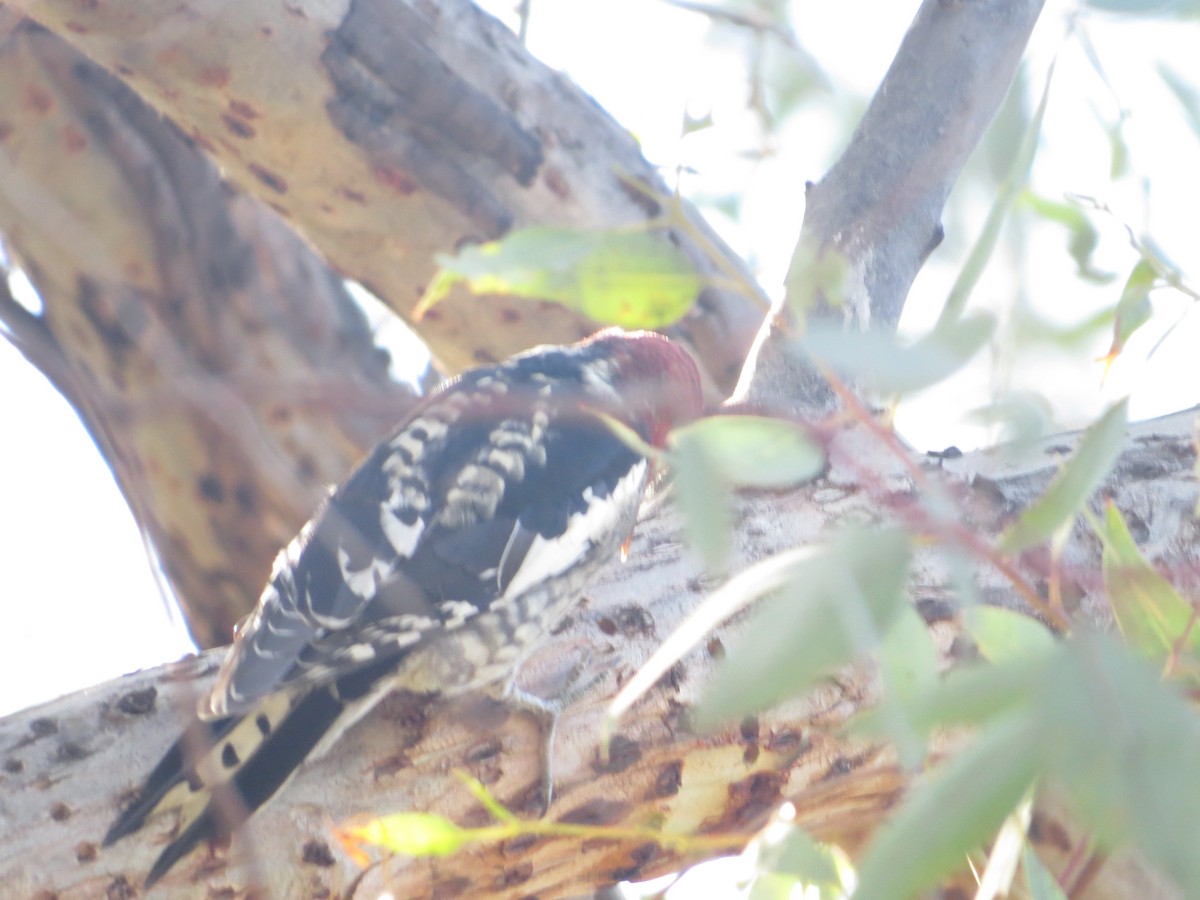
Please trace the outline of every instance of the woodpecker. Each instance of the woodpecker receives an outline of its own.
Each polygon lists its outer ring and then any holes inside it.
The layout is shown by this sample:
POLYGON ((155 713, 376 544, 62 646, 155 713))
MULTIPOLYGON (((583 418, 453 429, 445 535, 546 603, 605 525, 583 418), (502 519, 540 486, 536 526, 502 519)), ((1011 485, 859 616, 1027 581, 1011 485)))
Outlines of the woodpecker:
POLYGON ((446 695, 485 688, 542 719, 544 802, 550 802, 550 749, 558 706, 515 689, 515 677, 524 653, 575 603, 587 582, 628 541, 655 464, 617 437, 603 416, 618 420, 651 446, 662 447, 670 430, 699 416, 702 404, 699 374, 689 353, 657 333, 608 330, 567 347, 539 347, 500 364, 471 370, 424 400, 342 483, 279 556, 257 606, 238 635, 191 727, 177 740, 106 834, 105 846, 140 829, 153 816, 177 809, 179 825, 145 879, 148 888, 200 842, 227 834, 272 797, 304 761, 325 752, 343 732, 393 688, 446 695))

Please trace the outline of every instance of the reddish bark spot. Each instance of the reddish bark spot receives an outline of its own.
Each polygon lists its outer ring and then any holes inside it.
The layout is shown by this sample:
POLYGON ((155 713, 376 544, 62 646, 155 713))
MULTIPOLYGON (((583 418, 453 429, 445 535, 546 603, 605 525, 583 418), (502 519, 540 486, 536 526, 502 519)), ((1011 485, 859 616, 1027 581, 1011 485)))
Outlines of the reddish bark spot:
POLYGON ((231 113, 239 118, 247 120, 253 120, 261 117, 261 113, 254 107, 250 104, 240 100, 230 99, 228 106, 231 113))
POLYGON ((37 85, 27 85, 25 91, 24 98, 26 108, 38 113, 47 113, 53 108, 53 98, 51 94, 43 88, 37 85))
POLYGON ((381 183, 403 195, 410 195, 418 189, 418 185, 409 174, 393 167, 387 166, 376 166, 373 170, 373 174, 381 183))
POLYGON ((287 182, 279 175, 255 163, 250 163, 249 169, 253 175, 268 187, 278 193, 283 194, 287 192, 288 188, 287 182))
POLYGON ((201 148, 211 154, 215 154, 216 150, 215 144, 209 139, 197 128, 190 133, 192 140, 201 148))
POLYGON ((75 852, 77 861, 81 863, 89 863, 95 861, 98 855, 97 847, 94 843, 88 842, 83 842, 76 845, 75 852))
POLYGON ((229 68, 223 65, 210 65, 202 68, 198 75, 198 82, 207 87, 211 87, 220 89, 226 87, 231 79, 231 74, 229 68))
POLYGON ((69 153, 78 153, 86 149, 88 142, 85 133, 77 126, 73 124, 67 124, 63 130, 63 140, 65 149, 69 153))
POLYGON ((360 205, 366 205, 366 198, 364 194, 354 189, 344 186, 338 187, 338 192, 341 196, 350 201, 360 205))
POLYGON ((548 166, 543 169, 543 178, 547 186, 554 195, 560 199, 567 199, 570 195, 570 190, 566 180, 560 171, 553 167, 548 166))
POLYGON ((64 23, 64 27, 71 32, 78 34, 86 34, 90 30, 84 24, 74 21, 68 21, 64 23))
POLYGON ((222 120, 229 131, 238 137, 245 139, 253 138, 256 134, 255 130, 248 124, 240 119, 228 114, 222 114, 222 120))

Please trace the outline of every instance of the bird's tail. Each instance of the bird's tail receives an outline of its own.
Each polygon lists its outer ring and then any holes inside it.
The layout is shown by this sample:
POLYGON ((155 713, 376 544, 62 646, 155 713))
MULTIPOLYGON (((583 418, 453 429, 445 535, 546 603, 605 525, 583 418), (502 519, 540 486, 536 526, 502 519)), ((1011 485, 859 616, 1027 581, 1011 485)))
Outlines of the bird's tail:
MULTIPOLYGON (((121 813, 104 838, 105 846, 141 829, 148 819, 166 811, 179 810, 179 821, 175 836, 164 848, 147 875, 145 886, 150 887, 199 843, 229 834, 272 797, 322 742, 322 738, 335 736, 359 718, 382 695, 378 690, 383 667, 369 666, 334 682, 295 696, 285 693, 268 696, 251 712, 210 722, 196 721, 173 745, 145 781, 137 800, 121 813)), ((321 749, 332 743, 326 739, 321 749)))

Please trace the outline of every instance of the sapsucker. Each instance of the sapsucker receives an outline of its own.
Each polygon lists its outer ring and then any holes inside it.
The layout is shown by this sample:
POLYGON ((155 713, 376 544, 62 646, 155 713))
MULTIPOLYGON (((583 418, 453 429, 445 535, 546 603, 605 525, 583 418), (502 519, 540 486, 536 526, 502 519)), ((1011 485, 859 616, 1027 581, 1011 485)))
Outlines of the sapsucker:
MULTIPOLYGON (((503 363, 469 371, 423 401, 334 492, 279 557, 257 607, 238 635, 210 693, 199 702, 198 722, 173 745, 105 837, 106 845, 139 829, 153 814, 178 809, 178 828, 147 876, 150 885, 201 841, 227 833, 271 797, 303 761, 325 751, 341 733, 393 688, 448 694, 482 687, 509 694, 523 653, 575 602, 584 586, 629 537, 654 464, 616 436, 600 414, 620 420, 651 445, 662 446, 669 430, 694 418, 701 412, 700 379, 688 352, 657 334, 606 331, 571 346, 537 348, 503 363)), ((526 709, 547 713, 545 778, 555 706, 525 698, 526 709)))

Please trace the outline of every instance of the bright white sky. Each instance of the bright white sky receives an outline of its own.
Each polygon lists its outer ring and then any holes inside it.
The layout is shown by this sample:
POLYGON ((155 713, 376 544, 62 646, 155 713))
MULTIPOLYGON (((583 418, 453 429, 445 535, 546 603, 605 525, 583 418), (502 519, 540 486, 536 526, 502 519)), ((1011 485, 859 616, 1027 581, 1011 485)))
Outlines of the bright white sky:
MULTIPOLYGON (((794 0, 798 40, 823 65, 838 93, 798 115, 772 139, 778 155, 755 163, 740 154, 757 145, 744 105, 745 81, 737 46, 713 47, 704 18, 652 0, 534 0, 529 45, 549 64, 565 70, 640 138, 648 158, 671 172, 680 162, 699 171, 684 184, 689 190, 702 178, 705 193, 743 195, 741 224, 715 219, 737 249, 755 261, 764 286, 777 291, 802 219, 804 180, 819 178, 839 150, 838 113, 855 96, 866 98, 881 78, 918 4, 913 0, 807 3, 794 0), (684 109, 699 117, 711 109, 718 127, 680 140, 684 109)), ((0 421, 10 425, 0 445, 0 546, 3 550, 5 627, 0 630, 0 715, 132 670, 175 658, 191 648, 155 582, 142 541, 104 463, 67 404, 5 341, 0 342, 0 421)), ((1100 83, 1075 42, 1062 55, 1032 184, 1040 194, 1058 199, 1069 191, 1105 197, 1136 230, 1146 226, 1174 261, 1196 272, 1195 221, 1200 206, 1199 143, 1153 69, 1155 53, 1200 86, 1198 25, 1125 22, 1088 27, 1119 101, 1100 83), (1135 171, 1151 180, 1148 203, 1137 178, 1113 186, 1108 176, 1107 139, 1096 118, 1114 119, 1120 103, 1132 112, 1126 128, 1135 171)), ((1166 296, 1156 298, 1157 319, 1133 343, 1101 389, 1099 367, 1087 361, 1107 348, 1103 334, 1089 354, 1026 361, 1010 380, 1056 394, 1059 423, 1080 426, 1112 400, 1132 392, 1134 416, 1145 418, 1200 403, 1200 316, 1191 314, 1148 363, 1145 358, 1155 339, 1191 305, 1166 296)), ((924 448, 977 445, 986 435, 960 414, 985 402, 1001 369, 985 358, 943 390, 909 402, 899 421, 912 441, 924 448)), ((1117 300, 1121 281, 1098 290, 1081 286, 1065 253, 1065 235, 1056 229, 1035 245, 1027 291, 1040 313, 1058 323, 1076 322, 1117 300)), ((914 332, 930 324, 992 197, 980 193, 964 220, 946 223, 949 240, 916 285, 903 327, 914 332)), ((1039 91, 1049 58, 1062 43, 1063 8, 1051 2, 1035 37, 1033 81, 1039 91)), ((1005 308, 1016 288, 1015 263, 1000 256, 972 300, 981 307, 1005 308)), ((1105 226, 1099 264, 1124 276, 1135 261, 1117 225, 1105 226)), ((503 13, 509 1, 490 4, 503 13)))

